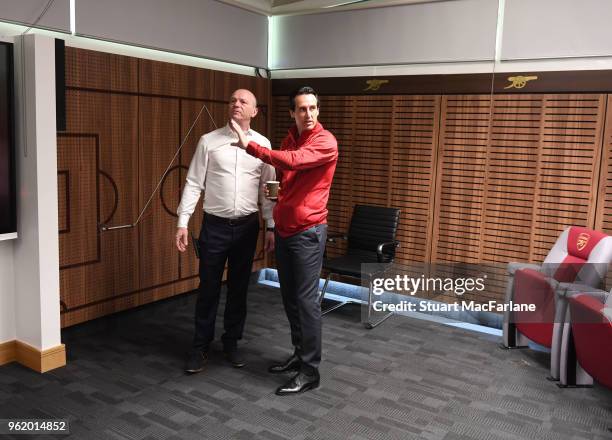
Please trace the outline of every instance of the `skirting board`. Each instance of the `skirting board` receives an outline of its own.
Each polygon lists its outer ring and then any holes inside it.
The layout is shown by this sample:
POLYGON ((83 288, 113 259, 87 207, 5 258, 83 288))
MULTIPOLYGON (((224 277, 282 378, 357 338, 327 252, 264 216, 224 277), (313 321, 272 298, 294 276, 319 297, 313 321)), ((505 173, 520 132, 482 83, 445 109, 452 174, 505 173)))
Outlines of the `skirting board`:
POLYGON ((16 341, 7 341, 9 342, 0 343, 0 366, 17 360, 16 357, 16 350, 15 345, 16 341))
POLYGON ((11 341, 0 344, 0 365, 16 361, 25 366, 37 372, 43 373, 66 365, 66 353, 64 344, 48 349, 41 351, 21 341, 11 341))

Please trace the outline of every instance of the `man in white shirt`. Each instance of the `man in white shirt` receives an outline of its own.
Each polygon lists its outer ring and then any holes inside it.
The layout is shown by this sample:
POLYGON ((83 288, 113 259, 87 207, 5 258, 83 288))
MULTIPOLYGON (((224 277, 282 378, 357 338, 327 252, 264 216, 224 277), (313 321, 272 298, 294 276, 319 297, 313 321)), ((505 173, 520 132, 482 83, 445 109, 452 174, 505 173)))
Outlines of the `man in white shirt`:
MULTIPOLYGON (((232 145, 238 138, 228 124, 201 137, 190 165, 180 204, 177 210, 178 218, 176 244, 179 251, 184 252, 188 246, 188 222, 203 191, 204 217, 199 238, 200 256, 200 286, 195 309, 195 332, 193 346, 186 362, 185 370, 190 373, 202 371, 207 360, 207 352, 214 337, 215 323, 224 268, 228 262, 227 281, 227 297, 224 315, 224 333, 221 337, 226 358, 235 367, 240 368, 246 364, 237 350, 237 342, 242 336, 246 315, 246 297, 259 231, 258 198, 261 203, 263 217, 266 223, 265 249, 270 252, 274 247, 274 221, 272 217, 273 202, 265 198, 263 191, 264 181, 275 180, 275 169, 232 145)), ((258 112, 255 96, 249 90, 239 89, 232 94, 229 104, 229 118, 236 121, 249 139, 270 148, 269 140, 250 128, 250 121, 258 112)))

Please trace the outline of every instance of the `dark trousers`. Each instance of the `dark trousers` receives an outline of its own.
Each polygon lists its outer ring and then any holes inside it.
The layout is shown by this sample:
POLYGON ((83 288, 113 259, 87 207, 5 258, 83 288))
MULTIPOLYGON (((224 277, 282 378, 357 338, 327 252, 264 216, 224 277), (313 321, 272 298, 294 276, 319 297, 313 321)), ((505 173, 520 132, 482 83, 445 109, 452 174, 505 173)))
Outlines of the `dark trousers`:
POLYGON ((205 214, 199 238, 201 250, 199 264, 200 285, 195 310, 195 332, 193 347, 207 352, 214 337, 216 315, 218 307, 224 268, 227 260, 228 265, 227 280, 227 296, 224 314, 224 332, 222 339, 225 352, 236 349, 238 340, 242 337, 246 316, 246 300, 248 287, 259 231, 259 221, 257 213, 236 224, 231 224, 225 219, 205 214))
POLYGON ((290 324, 292 344, 295 348, 295 352, 302 362, 302 370, 307 373, 318 368, 321 360, 322 342, 321 313, 318 288, 327 234, 327 224, 321 224, 287 238, 283 238, 276 234, 275 241, 276 260, 281 291, 285 311, 290 324))

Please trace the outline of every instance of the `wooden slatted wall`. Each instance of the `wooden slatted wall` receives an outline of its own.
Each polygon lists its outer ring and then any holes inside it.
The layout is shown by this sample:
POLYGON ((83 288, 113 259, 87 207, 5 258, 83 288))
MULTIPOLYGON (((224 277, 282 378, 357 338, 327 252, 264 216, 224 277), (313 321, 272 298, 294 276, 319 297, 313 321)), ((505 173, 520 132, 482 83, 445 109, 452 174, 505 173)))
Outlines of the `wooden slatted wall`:
POLYGON ((597 200, 596 228, 612 235, 612 95, 608 95, 607 100, 607 108, 605 126, 602 145, 603 145, 599 181, 599 190, 597 200))
POLYGON ((395 96, 392 114, 393 124, 392 130, 391 173, 390 194, 387 205, 402 209, 398 235, 401 245, 397 253, 399 261, 407 262, 426 262, 430 260, 430 255, 434 217, 434 193, 436 162, 436 147, 438 140, 439 128, 440 96, 395 96))
MULTIPOLYGON (((402 211, 399 239, 402 243, 397 261, 404 264, 446 262, 489 263, 487 289, 483 294, 464 296, 470 301, 502 300, 505 286, 505 265, 510 261, 541 262, 562 230, 569 225, 589 226, 611 231, 606 215, 612 208, 612 185, 609 178, 612 168, 612 118, 608 116, 605 153, 602 161, 601 150, 607 96, 598 94, 497 94, 491 99, 491 95, 403 96, 323 96, 320 121, 339 138, 340 158, 330 201, 330 230, 336 232, 346 231, 352 206, 359 203, 400 207, 402 211), (601 184, 597 204, 598 180, 601 184)), ((286 111, 286 97, 276 96, 273 123, 281 127, 275 133, 275 143, 279 144, 291 122, 286 111)), ((329 249, 332 256, 342 251, 329 249)))
MULTIPOLYGON (((489 132, 489 140, 487 150, 487 171, 485 189, 485 208, 483 220, 479 256, 484 262, 498 263, 495 265, 487 265, 487 288, 480 298, 499 300, 503 297, 507 283, 506 264, 510 261, 529 261, 532 235, 533 208, 536 204, 536 194, 534 190, 537 186, 539 163, 539 153, 543 100, 542 96, 520 95, 503 95, 494 97, 489 132)), ((468 295, 472 300, 474 295, 468 295)))
POLYGON ((542 97, 526 95, 502 95, 494 99, 489 131, 490 135, 487 151, 487 163, 485 192, 486 204, 483 221, 479 257, 486 261, 504 264, 509 261, 525 261, 529 259, 532 228, 532 213, 535 202, 535 188, 537 183, 541 117, 542 113, 542 97))
POLYGON ((488 123, 490 111, 490 100, 488 96, 445 96, 442 101, 442 111, 439 156, 437 174, 434 231, 432 246, 432 261, 443 262, 460 262, 477 263, 480 244, 480 225, 482 221, 484 209, 484 187, 486 172, 486 154, 488 138, 488 123))
POLYGON ((391 96, 359 96, 354 99, 353 116, 354 120, 353 129, 353 143, 351 147, 351 200, 353 205, 360 204, 383 206, 388 206, 390 192, 390 160, 393 149, 392 143, 393 101, 391 96))
POLYGON ((505 286, 504 265, 510 261, 542 261, 563 229, 570 225, 593 226, 602 124, 605 107, 604 97, 600 95, 495 95, 491 104, 489 96, 444 96, 440 148, 440 164, 438 168, 439 196, 436 201, 436 212, 440 213, 435 232, 432 261, 463 261, 477 263, 498 263, 497 267, 490 267, 486 293, 474 299, 502 299, 505 286))
MULTIPOLYGON (((58 134, 58 169, 60 244, 60 292, 62 303, 62 325, 67 326, 191 290, 199 285, 197 262, 192 250, 180 255, 173 245, 176 223, 176 212, 187 169, 200 136, 216 127, 204 110, 183 149, 137 227, 100 232, 98 224, 127 225, 134 223, 204 103, 208 106, 217 125, 222 126, 227 122, 227 99, 236 88, 248 88, 256 94, 261 107, 252 127, 261 133, 268 133, 269 80, 66 47, 67 130, 58 134)), ((200 202, 190 222, 190 230, 198 236, 202 215, 200 202)), ((266 266, 261 235, 253 270, 266 266)))
POLYGON ((572 225, 595 227, 595 205, 601 157, 602 131, 604 124, 606 95, 545 95, 543 114, 539 174, 532 239, 533 247, 529 256, 531 261, 542 261, 554 243, 560 232, 566 227, 572 225))

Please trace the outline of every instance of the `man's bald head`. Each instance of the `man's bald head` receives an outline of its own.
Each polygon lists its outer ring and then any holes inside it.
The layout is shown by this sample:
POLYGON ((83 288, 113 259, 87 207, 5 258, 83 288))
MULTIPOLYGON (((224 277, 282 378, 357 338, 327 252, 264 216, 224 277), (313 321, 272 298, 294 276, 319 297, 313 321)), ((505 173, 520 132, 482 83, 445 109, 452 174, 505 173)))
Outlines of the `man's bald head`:
POLYGON ((230 101, 233 96, 238 93, 242 94, 246 94, 250 96, 254 107, 257 107, 257 100, 255 96, 250 90, 246 89, 237 89, 237 90, 233 92, 232 96, 230 97, 230 101))
POLYGON ((229 118, 233 119, 240 124, 243 129, 248 130, 251 119, 258 113, 256 96, 250 91, 246 89, 239 89, 234 91, 229 100, 229 118))

